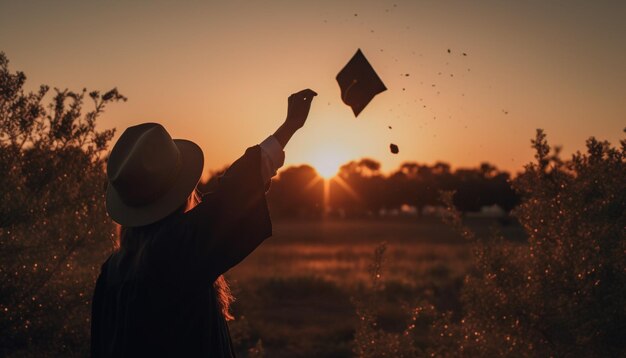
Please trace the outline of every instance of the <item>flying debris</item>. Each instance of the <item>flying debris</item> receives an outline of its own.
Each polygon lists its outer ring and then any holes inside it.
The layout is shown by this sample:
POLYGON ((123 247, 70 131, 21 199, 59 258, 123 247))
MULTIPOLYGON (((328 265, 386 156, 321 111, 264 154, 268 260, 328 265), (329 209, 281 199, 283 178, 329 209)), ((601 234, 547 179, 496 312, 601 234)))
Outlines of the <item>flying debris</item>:
POLYGON ((399 153, 399 149, 397 145, 392 143, 391 143, 389 147, 392 154, 397 154, 399 153))

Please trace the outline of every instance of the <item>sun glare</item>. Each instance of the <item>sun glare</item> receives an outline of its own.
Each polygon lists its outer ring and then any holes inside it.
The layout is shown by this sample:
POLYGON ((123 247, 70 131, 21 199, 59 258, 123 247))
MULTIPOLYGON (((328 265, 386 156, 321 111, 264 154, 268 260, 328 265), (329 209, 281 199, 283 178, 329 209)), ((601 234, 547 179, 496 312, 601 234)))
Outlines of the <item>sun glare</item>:
POLYGON ((314 161, 311 164, 315 169, 319 175, 325 179, 329 179, 336 175, 341 164, 340 159, 327 156, 314 161))
POLYGON ((344 149, 341 145, 335 145, 327 143, 315 149, 315 152, 310 155, 309 164, 314 167, 318 174, 325 179, 330 179, 336 175, 341 165, 347 162, 347 156, 344 149))

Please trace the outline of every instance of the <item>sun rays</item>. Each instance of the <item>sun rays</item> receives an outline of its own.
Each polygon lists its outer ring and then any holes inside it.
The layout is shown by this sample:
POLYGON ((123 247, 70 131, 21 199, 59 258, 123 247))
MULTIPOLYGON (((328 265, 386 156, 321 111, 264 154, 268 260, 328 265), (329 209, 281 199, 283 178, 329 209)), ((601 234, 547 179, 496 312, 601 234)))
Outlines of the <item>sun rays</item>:
POLYGON ((343 189, 354 199, 357 201, 361 201, 361 197, 360 196, 341 176, 337 175, 328 180, 336 183, 343 189))
POLYGON ((362 201, 361 196, 351 187, 349 183, 344 180, 340 175, 336 174, 329 177, 324 176, 315 168, 318 175, 309 181, 304 188, 303 191, 307 191, 312 189, 321 183, 322 183, 323 187, 323 196, 324 214, 326 214, 330 211, 331 207, 331 183, 337 184, 340 188, 344 190, 351 198, 358 202, 362 201))

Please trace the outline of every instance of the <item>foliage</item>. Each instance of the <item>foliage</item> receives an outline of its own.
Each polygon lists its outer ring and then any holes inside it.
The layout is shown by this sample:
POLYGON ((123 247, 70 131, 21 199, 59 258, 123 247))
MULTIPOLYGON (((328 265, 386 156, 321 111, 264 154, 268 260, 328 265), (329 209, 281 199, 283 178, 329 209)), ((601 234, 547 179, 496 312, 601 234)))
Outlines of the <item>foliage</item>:
MULTIPOLYGON (((577 153, 568 161, 560 160, 558 148, 552 154, 543 131, 538 130, 536 138, 532 141, 536 162, 527 165, 523 174, 516 179, 515 187, 522 196, 521 205, 513 211, 529 236, 527 244, 521 245, 505 241, 496 233, 487 238, 481 238, 464 226, 459 213, 454 206, 453 193, 447 192, 443 198, 450 211, 449 223, 473 244, 475 266, 466 277, 461 298, 463 314, 456 320, 450 312, 437 312, 429 328, 426 346, 415 338, 396 349, 401 352, 412 352, 419 347, 421 355, 450 356, 590 356, 605 357, 626 355, 626 233, 626 140, 621 140, 621 148, 614 148, 607 142, 589 138, 586 153, 577 153)), ((371 333, 367 336, 357 335, 355 341, 356 347, 367 347, 371 333)), ((367 357, 381 355, 361 348, 359 356, 367 357)), ((433 311, 427 303, 418 305, 416 310, 433 311)))
MULTIPOLYGON (((482 207, 497 205, 507 213, 520 201, 511 186, 510 174, 484 162, 476 168, 462 168, 452 171, 447 163, 439 162, 429 165, 410 162, 404 163, 395 171, 388 175, 383 175, 380 171, 380 163, 372 159, 365 158, 343 164, 334 178, 322 179, 311 166, 305 165, 289 167, 281 171, 278 177, 274 178, 268 198, 269 204, 273 214, 278 217, 321 217, 326 210, 332 214, 351 217, 364 217, 377 216, 384 211, 400 210, 405 205, 415 207, 419 215, 426 206, 435 206, 440 205, 438 192, 442 190, 455 190, 454 201, 455 207, 464 213, 480 211, 482 207)), ((210 191, 217 181, 216 177, 221 173, 217 172, 206 182, 201 184, 201 191, 210 191)))
POLYGON ((329 198, 329 206, 335 210, 339 209, 351 216, 362 216, 370 214, 377 215, 380 210, 386 207, 386 194, 385 178, 380 172, 380 163, 372 159, 364 158, 357 161, 352 161, 345 164, 340 167, 338 174, 330 183, 329 188, 330 193, 329 198))
POLYGON ((590 138, 587 142, 587 153, 576 153, 569 161, 561 161, 558 147, 552 154, 543 131, 538 130, 536 138, 532 143, 536 153, 536 162, 526 166, 523 174, 516 179, 515 188, 522 194, 523 202, 514 212, 528 235, 528 246, 512 247, 504 243, 481 243, 478 247, 478 274, 468 276, 463 300, 468 305, 464 333, 480 332, 480 340, 467 342, 465 348, 468 352, 483 355, 552 356, 595 356, 602 357, 622 355, 626 352, 626 277, 625 255, 626 249, 626 141, 621 141, 621 149, 611 147, 609 143, 590 138))
POLYGON ((26 77, 22 72, 10 73, 5 53, 0 53, 0 338, 1 356, 37 345, 45 347, 47 352, 84 355, 86 352, 71 352, 71 346, 83 346, 89 338, 89 308, 93 283, 106 252, 80 251, 88 247, 93 251, 93 244, 109 241, 113 233, 113 226, 104 211, 103 202, 106 182, 104 167, 107 146, 114 134, 113 130, 97 131, 96 122, 110 103, 127 100, 115 88, 105 93, 54 89, 49 105, 44 104, 49 88, 41 85, 36 92, 24 92, 26 77), (93 102, 94 110, 84 112, 83 107, 86 97, 93 102))
POLYGON ((323 182, 319 178, 313 168, 307 165, 293 166, 285 169, 281 172, 279 180, 274 180, 268 195, 268 200, 271 206, 272 214, 284 217, 293 217, 297 216, 318 217, 322 216, 323 206, 323 182))
MULTIPOLYGON (((414 326, 409 325, 406 331, 401 333, 389 332, 378 328, 378 313, 379 302, 384 285, 382 278, 383 257, 386 250, 386 243, 382 243, 375 249, 373 262, 370 268, 370 277, 372 285, 369 292, 359 299, 355 299, 355 304, 358 321, 355 333, 355 344, 353 348, 354 354, 359 357, 415 357, 416 351, 411 343, 409 333, 414 326)), ((412 322, 417 318, 412 317, 412 322)))

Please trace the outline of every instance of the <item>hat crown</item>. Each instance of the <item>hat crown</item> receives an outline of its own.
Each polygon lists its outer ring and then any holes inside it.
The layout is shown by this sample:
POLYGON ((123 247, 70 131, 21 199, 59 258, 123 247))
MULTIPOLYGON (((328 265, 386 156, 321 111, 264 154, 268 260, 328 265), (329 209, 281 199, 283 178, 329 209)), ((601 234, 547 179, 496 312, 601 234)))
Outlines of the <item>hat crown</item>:
POLYGON ((107 176, 110 183, 119 194, 120 198, 124 204, 131 206, 140 206, 149 204, 159 199, 170 187, 176 180, 181 170, 181 158, 180 151, 171 137, 164 127, 156 123, 146 123, 127 128, 120 137, 111 152, 107 164, 107 176))

